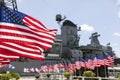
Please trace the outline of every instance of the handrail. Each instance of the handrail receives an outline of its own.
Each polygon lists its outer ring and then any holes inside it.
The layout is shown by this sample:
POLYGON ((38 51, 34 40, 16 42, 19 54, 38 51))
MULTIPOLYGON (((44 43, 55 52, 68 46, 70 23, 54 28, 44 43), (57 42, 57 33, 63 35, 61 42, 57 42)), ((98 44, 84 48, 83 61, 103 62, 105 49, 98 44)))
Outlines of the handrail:
POLYGON ((114 78, 104 77, 89 77, 77 76, 72 76, 72 80, 75 78, 79 78, 80 79, 85 80, 85 78, 91 78, 93 79, 104 80, 102 79, 106 80, 104 79, 109 80, 120 80, 118 78, 114 78))

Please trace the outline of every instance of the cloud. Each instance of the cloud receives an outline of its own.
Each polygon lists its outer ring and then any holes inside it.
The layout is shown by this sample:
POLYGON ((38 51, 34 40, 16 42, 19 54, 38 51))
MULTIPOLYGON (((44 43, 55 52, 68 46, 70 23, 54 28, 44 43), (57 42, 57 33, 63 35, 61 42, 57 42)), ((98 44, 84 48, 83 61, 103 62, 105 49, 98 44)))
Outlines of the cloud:
POLYGON ((94 26, 90 26, 86 24, 81 24, 83 25, 80 25, 82 31, 92 32, 96 30, 92 27, 94 26))
POLYGON ((21 0, 17 0, 20 2, 21 2, 21 0))
POLYGON ((112 36, 115 36, 120 37, 120 33, 116 32, 112 34, 114 35, 112 36))

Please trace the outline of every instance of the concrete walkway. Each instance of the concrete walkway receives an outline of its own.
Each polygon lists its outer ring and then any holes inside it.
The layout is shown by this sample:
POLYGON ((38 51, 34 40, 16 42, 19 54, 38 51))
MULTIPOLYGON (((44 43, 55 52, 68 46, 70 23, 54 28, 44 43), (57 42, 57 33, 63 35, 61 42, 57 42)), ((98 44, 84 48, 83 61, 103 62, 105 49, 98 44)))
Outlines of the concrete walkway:
POLYGON ((27 76, 29 77, 25 76, 27 77, 22 77, 18 80, 35 80, 35 77, 33 76, 27 76))

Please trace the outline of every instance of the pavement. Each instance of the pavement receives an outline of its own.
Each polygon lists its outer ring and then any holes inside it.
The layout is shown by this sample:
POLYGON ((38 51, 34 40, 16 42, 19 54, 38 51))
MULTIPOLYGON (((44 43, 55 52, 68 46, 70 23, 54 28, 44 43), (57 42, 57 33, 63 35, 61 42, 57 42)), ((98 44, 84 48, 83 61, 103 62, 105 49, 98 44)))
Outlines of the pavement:
MULTIPOLYGON (((35 76, 24 76, 23 78, 23 76, 18 80, 35 80, 35 76)), ((66 80, 64 78, 60 78, 58 79, 52 79, 55 80, 66 80)), ((41 77, 41 80, 45 80, 45 78, 43 77, 41 77)))
POLYGON ((22 77, 18 80, 35 80, 35 77, 33 76, 28 76, 24 77, 22 77))

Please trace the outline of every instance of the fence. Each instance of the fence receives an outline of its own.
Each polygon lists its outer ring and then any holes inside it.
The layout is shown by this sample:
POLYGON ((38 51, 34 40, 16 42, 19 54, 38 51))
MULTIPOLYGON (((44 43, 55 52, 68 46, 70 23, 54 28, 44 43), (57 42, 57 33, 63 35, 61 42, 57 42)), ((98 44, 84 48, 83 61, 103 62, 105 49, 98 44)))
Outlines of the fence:
POLYGON ((120 79, 116 78, 112 78, 104 77, 88 77, 78 76, 72 76, 72 79, 71 80, 77 79, 82 80, 88 79, 89 78, 89 79, 102 80, 120 80, 120 79))
MULTIPOLYGON (((107 78, 109 77, 90 77, 76 76, 71 76, 69 80, 85 80, 89 78, 89 79, 98 80, 120 80, 120 79, 112 77, 107 78)), ((51 77, 50 75, 51 80, 66 80, 66 79, 63 74, 58 74, 54 73, 56 74, 51 74, 51 77)), ((21 80, 35 80, 35 76, 25 76, 20 79, 21 80)), ((46 78, 46 74, 44 73, 39 75, 42 75, 40 76, 42 80, 43 79, 44 80, 46 78)))

